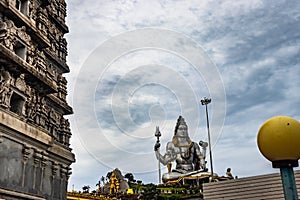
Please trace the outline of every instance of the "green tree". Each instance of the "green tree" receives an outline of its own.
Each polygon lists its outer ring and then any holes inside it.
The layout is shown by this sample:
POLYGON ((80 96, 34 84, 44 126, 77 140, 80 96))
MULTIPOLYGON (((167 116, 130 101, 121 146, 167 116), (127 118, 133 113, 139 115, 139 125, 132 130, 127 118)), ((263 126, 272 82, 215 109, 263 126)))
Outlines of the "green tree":
POLYGON ((90 186, 86 185, 85 185, 81 188, 83 189, 83 193, 89 193, 90 186))
POLYGON ((135 182, 137 181, 135 180, 134 177, 132 173, 126 173, 124 177, 127 179, 129 184, 135 182))

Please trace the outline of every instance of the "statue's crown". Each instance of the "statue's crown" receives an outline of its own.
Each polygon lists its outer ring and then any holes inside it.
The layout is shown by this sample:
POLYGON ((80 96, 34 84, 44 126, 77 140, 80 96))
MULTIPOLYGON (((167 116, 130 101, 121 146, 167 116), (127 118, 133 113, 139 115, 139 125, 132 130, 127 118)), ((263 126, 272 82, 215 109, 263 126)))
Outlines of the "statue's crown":
POLYGON ((178 116, 180 117, 177 119, 177 122, 175 128, 174 135, 176 135, 178 127, 181 125, 183 125, 187 126, 187 125, 183 117, 182 116, 178 116))
POLYGON ((177 121, 178 127, 179 125, 183 125, 187 126, 187 125, 183 117, 181 116, 180 115, 177 121))

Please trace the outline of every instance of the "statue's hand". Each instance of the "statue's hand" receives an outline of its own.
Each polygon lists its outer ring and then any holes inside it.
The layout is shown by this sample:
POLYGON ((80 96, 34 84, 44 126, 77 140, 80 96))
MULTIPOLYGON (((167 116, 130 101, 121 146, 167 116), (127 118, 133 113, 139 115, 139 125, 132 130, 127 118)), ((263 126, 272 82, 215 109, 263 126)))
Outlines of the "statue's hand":
POLYGON ((206 148, 208 145, 208 143, 203 141, 200 141, 199 144, 201 147, 206 148))
POLYGON ((154 151, 157 151, 160 146, 160 143, 158 142, 157 141, 154 147, 154 151))

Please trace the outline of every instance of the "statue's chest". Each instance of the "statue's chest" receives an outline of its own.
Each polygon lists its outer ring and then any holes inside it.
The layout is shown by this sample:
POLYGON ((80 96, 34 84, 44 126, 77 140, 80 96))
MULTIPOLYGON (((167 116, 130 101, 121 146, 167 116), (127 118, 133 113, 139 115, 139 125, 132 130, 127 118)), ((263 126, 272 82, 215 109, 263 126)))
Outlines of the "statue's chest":
POLYGON ((175 147, 174 152, 175 150, 176 155, 176 159, 179 160, 192 160, 193 158, 193 154, 194 150, 193 146, 187 145, 183 145, 185 146, 179 146, 175 147))

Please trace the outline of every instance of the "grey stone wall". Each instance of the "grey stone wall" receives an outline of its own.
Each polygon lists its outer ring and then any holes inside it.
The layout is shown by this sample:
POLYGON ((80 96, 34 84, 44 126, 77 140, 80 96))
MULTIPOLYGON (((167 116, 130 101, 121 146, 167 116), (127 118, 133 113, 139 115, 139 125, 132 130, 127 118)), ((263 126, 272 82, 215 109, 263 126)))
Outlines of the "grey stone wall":
POLYGON ((16 187, 20 187, 21 180, 22 176, 22 146, 19 144, 13 142, 3 137, 3 141, 4 142, 0 143, 0 161, 1 159, 0 166, 0 184, 5 187, 14 189, 16 187))
MULTIPOLYGON (((25 199, 43 198, 52 200, 66 199, 67 185, 67 181, 69 173, 67 165, 58 164, 58 161, 52 158, 50 154, 46 150, 38 149, 30 144, 24 143, 10 139, 3 131, 0 131, 1 138, 0 147, 0 188, 12 191, 16 191, 33 196, 24 198, 25 199)), ((0 198, 9 199, 22 199, 17 193, 8 195, 0 191, 0 198)))

